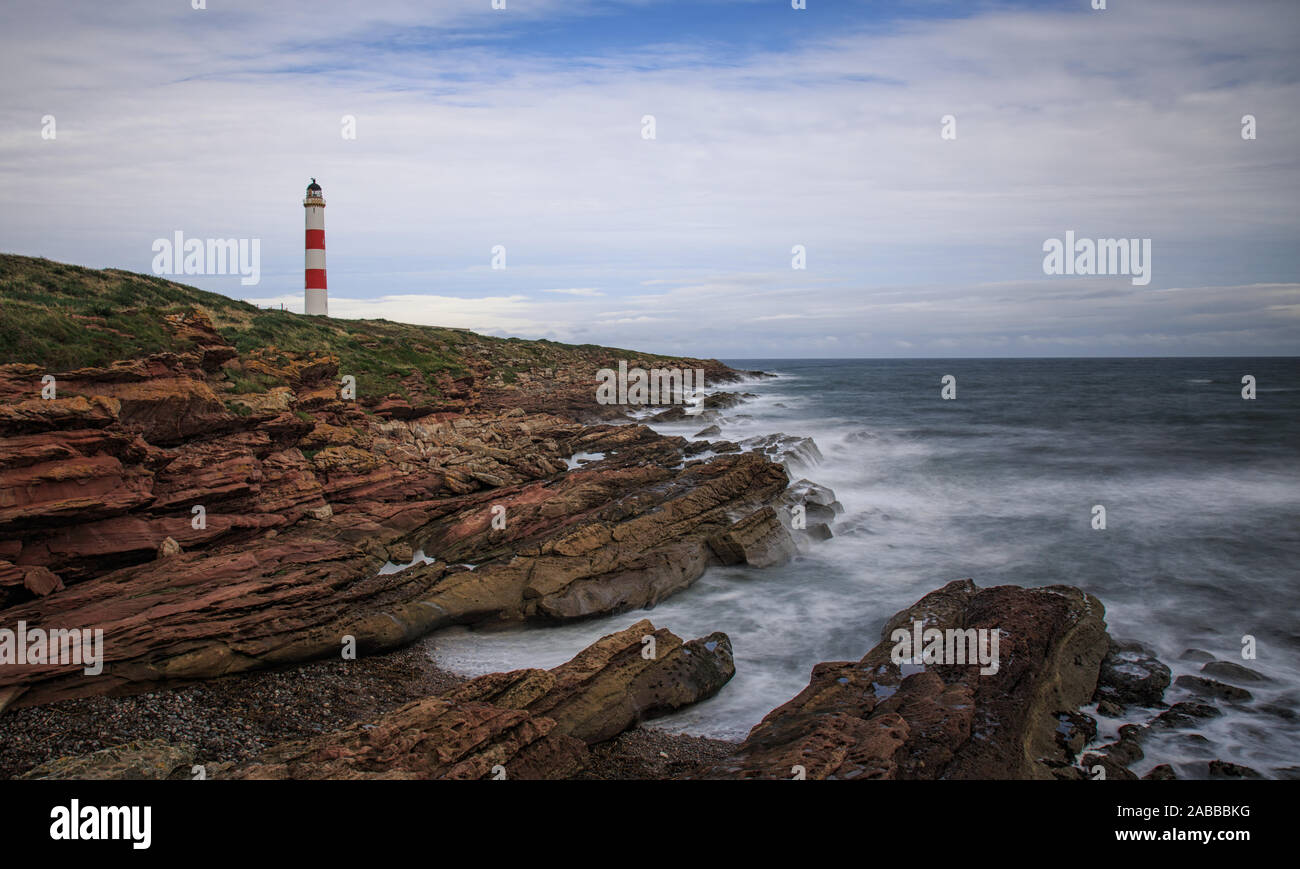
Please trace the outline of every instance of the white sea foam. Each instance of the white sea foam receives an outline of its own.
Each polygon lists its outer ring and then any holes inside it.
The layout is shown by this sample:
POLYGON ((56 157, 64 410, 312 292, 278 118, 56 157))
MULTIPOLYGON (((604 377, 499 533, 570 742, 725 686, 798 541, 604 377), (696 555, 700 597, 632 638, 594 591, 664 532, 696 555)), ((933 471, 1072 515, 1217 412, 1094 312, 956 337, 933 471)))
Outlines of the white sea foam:
MULTIPOLYGON (((1203 437, 1172 441, 1166 428, 1129 430, 1130 412, 1055 428, 1056 419, 978 417, 960 425, 940 413, 971 411, 941 406, 934 376, 934 406, 903 414, 887 396, 821 394, 817 371, 747 382, 756 399, 721 414, 719 440, 735 441, 776 432, 814 438, 825 461, 804 475, 833 489, 846 510, 833 523, 834 538, 812 548, 787 565, 770 569, 718 568, 653 609, 557 627, 525 628, 504 633, 457 631, 436 636, 438 662, 464 674, 559 664, 596 639, 645 617, 687 639, 720 630, 730 635, 738 674, 716 697, 655 722, 664 729, 724 738, 740 738, 766 714, 804 688, 815 663, 858 659, 877 643, 885 619, 948 581, 970 577, 982 586, 1072 584, 1096 594, 1106 606, 1110 634, 1150 645, 1177 675, 1198 675, 1200 664, 1178 660, 1190 646, 1239 663, 1242 634, 1259 637, 1260 659, 1243 662, 1274 681, 1248 686, 1257 700, 1197 726, 1210 745, 1174 732, 1151 737, 1136 773, 1170 762, 1183 778, 1204 774, 1205 752, 1273 774, 1300 759, 1300 723, 1294 715, 1300 695, 1300 657, 1295 653, 1296 553, 1300 510, 1300 469, 1285 460, 1244 460, 1204 461, 1167 452, 1201 449, 1203 437), (1091 507, 1107 506, 1108 529, 1091 529, 1091 507)), ((690 437, 709 422, 653 423, 663 433, 690 437)), ((1128 720, 1148 720, 1155 712, 1135 713, 1128 720)), ((1171 688, 1169 702, 1184 698, 1171 688)))

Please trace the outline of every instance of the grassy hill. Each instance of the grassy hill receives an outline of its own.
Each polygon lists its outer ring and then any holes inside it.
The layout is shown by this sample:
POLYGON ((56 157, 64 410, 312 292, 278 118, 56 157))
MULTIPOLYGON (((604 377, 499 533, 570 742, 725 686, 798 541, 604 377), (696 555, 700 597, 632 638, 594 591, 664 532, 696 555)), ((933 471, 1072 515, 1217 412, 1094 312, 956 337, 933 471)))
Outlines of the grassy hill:
MULTIPOLYGON (((245 359, 261 357, 271 362, 289 357, 335 356, 341 371, 355 373, 360 388, 373 396, 392 392, 405 396, 413 383, 420 393, 435 394, 438 379, 491 372, 508 384, 521 372, 576 366, 604 365, 618 358, 668 361, 668 357, 588 345, 495 338, 459 329, 411 325, 384 320, 329 319, 271 310, 154 276, 113 269, 96 270, 18 255, 0 254, 0 364, 29 362, 59 372, 167 351, 184 352, 190 347, 168 324, 166 317, 200 310, 245 359)), ((242 372, 237 365, 229 374, 243 392, 267 388, 254 371, 242 372)))

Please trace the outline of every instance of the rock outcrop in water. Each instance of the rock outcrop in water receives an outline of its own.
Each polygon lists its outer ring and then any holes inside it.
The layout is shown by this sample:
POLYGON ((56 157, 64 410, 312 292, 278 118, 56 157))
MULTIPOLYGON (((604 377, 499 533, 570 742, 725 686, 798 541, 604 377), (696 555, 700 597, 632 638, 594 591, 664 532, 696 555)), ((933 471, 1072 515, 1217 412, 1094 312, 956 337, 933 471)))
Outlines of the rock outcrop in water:
MULTIPOLYGON (((1221 675, 1228 683, 1204 676, 1181 675, 1171 683, 1171 669, 1155 657, 1154 651, 1137 642, 1112 642, 1102 665, 1096 695, 1099 713, 1131 719, 1119 728, 1118 738, 1083 755, 1081 766, 1095 777, 1122 780, 1139 778, 1130 768, 1145 757, 1144 745, 1152 738, 1175 738, 1196 746, 1198 755, 1211 743, 1195 731, 1224 712, 1216 704, 1241 705, 1254 701, 1250 690, 1229 682, 1257 684, 1267 679, 1262 674, 1234 662, 1218 661, 1206 653, 1202 673, 1221 675)), ((1199 771, 1199 777, 1260 777, 1258 771, 1213 759, 1199 771)), ((1150 770, 1143 779, 1167 780, 1178 777, 1171 766, 1163 763, 1150 770)), ((1266 707, 1263 711, 1280 712, 1283 718, 1294 716, 1290 711, 1266 707)), ((1287 769, 1274 770, 1283 777, 1289 777, 1287 769)))
POLYGON ((1083 741, 1071 742, 1062 717, 1072 715, 1092 697, 1108 643, 1101 602, 1075 588, 1061 586, 1033 589, 1013 587, 979 588, 967 580, 948 584, 891 618, 882 631, 882 640, 859 661, 818 664, 806 689, 755 726, 733 757, 699 774, 703 777, 788 779, 799 775, 819 779, 958 779, 1079 777, 1072 762, 1083 741), (919 620, 925 629, 999 631, 998 672, 983 676, 979 664, 897 664, 891 659, 893 630, 908 629, 919 620))
POLYGON ((1112 641, 1102 664, 1095 699, 1102 703, 1114 704, 1121 707, 1131 705, 1154 707, 1162 705, 1165 689, 1170 685, 1171 670, 1156 658, 1154 652, 1140 643, 1132 642, 1119 643, 1112 641))

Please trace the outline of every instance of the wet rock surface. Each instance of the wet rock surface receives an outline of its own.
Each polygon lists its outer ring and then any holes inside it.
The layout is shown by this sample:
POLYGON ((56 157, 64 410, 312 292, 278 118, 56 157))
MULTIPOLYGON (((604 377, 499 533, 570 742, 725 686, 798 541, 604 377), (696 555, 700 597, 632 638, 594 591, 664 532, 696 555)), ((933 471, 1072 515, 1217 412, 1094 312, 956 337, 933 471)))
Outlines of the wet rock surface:
POLYGON ((1177 703, 1157 716, 1152 723, 1152 727, 1156 729, 1178 729, 1197 726, 1201 721, 1221 715, 1217 707, 1203 703, 1186 701, 1177 703))
POLYGON ((1247 690, 1208 678, 1186 675, 1181 675, 1174 681, 1174 685, 1189 692, 1200 696, 1232 702, 1242 702, 1251 700, 1253 695, 1247 690))
MULTIPOLYGON (((1132 643, 1114 643, 1107 659, 1116 665, 1109 673, 1104 661, 1096 697, 1124 698, 1134 705, 1127 709, 1109 699, 1099 700, 1097 710, 1111 717, 1129 717, 1114 741, 1088 749, 1080 764, 1086 772, 1103 769, 1105 779, 1137 779, 1131 768, 1144 759, 1143 745, 1155 741, 1158 751, 1181 759, 1175 764, 1158 764, 1141 777, 1147 781, 1180 778, 1242 778, 1265 777, 1249 767, 1220 760, 1205 761, 1197 758, 1214 758, 1215 744, 1202 732, 1210 722, 1224 714, 1223 705, 1241 706, 1253 703, 1253 695, 1244 688, 1204 676, 1185 674, 1178 676, 1167 690, 1163 686, 1168 671, 1148 649, 1132 643), (1155 700, 1157 689, 1163 700, 1155 700)), ((1234 662, 1219 661, 1207 652, 1188 650, 1179 656, 1180 661, 1203 664, 1200 672, 1216 674, 1241 683, 1267 684, 1267 677, 1234 662)), ((1255 708, 1261 713, 1289 720, 1290 708, 1265 703, 1255 708)), ((1287 777, 1282 770, 1272 770, 1277 778, 1287 777)))
POLYGON ((1138 777, 1128 768, 1145 756, 1141 744, 1146 732, 1143 726, 1131 724, 1125 724, 1119 729, 1119 737, 1116 741, 1084 755, 1081 760, 1081 765, 1091 779, 1102 778, 1108 780, 1134 780, 1138 777), (1098 774, 1099 767, 1103 774, 1098 774))
POLYGON ((712 552, 723 565, 746 564, 756 567, 765 567, 782 564, 790 560, 796 552, 795 543, 771 506, 765 506, 734 523, 720 533, 709 538, 707 542, 712 552))
POLYGON ((1257 779, 1263 777, 1259 772, 1249 767, 1219 760, 1213 760, 1208 765, 1208 773, 1211 778, 1224 778, 1235 779, 1242 778, 1257 779))
POLYGON ((745 439, 738 444, 742 449, 758 452, 774 462, 780 463, 789 470, 794 471, 813 468, 823 461, 823 455, 812 438, 778 433, 745 439))
POLYGON ((1235 662, 1215 660, 1205 663, 1200 670, 1208 677, 1238 684, 1254 684, 1270 682, 1269 678, 1258 672, 1244 665, 1235 662))
POLYGON ((1096 700, 1108 700, 1121 706, 1134 705, 1148 707, 1155 707, 1162 704, 1165 690, 1170 684, 1171 674, 1170 668, 1158 660, 1153 651, 1138 642, 1112 642, 1101 665, 1096 695, 1096 700))
POLYGON ((949 583, 888 620, 880 642, 861 661, 819 663, 803 692, 765 717, 732 755, 698 774, 710 778, 747 778, 902 779, 1052 778, 1073 763, 1071 736, 1058 742, 1062 713, 1075 713, 1094 693, 1101 661, 1109 646, 1100 602, 1076 589, 1058 586, 1038 589, 1003 587, 983 589, 966 580, 949 583), (892 661, 893 630, 908 630, 919 620, 926 629, 999 630, 999 667, 996 673, 981 676, 979 664, 899 664, 892 661))

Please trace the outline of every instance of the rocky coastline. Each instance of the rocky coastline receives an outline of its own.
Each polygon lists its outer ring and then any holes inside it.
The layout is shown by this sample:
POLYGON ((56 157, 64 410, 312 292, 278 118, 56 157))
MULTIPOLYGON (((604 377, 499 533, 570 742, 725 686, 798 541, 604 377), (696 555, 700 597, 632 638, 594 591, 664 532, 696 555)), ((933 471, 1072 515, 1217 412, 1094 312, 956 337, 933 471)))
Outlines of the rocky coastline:
MULTIPOLYGON (((455 355, 455 373, 412 370, 404 378, 349 394, 347 353, 306 352, 266 343, 250 347, 233 314, 196 304, 160 313, 161 349, 81 367, 56 368, 44 359, 0 359, 0 621, 5 628, 103 632, 102 669, 17 659, 0 665, 0 776, 35 778, 769 778, 908 779, 1132 777, 1145 727, 1176 727, 1214 713, 1214 702, 1243 702, 1242 673, 1220 667, 1192 686, 1204 700, 1163 705, 1169 670, 1141 649, 1110 640, 1101 602, 1074 587, 980 589, 968 579, 944 585, 893 618, 860 661, 819 663, 806 690, 768 715, 738 744, 656 733, 641 723, 724 691, 736 668, 725 633, 686 640, 636 614, 689 587, 712 565, 779 565, 830 536, 839 505, 830 489, 792 473, 818 460, 814 442, 779 434, 736 444, 717 439, 714 417, 745 398, 716 388, 752 375, 709 360, 651 357, 605 348, 430 334, 422 353, 455 355), (462 679, 432 666, 427 650, 446 626, 545 625, 621 612, 629 623, 558 666, 462 679), (696 439, 666 436, 593 399, 596 370, 614 364, 702 369, 711 387, 696 439), (890 628, 918 622, 928 628, 999 631, 1003 664, 991 675, 970 664, 898 665, 891 655, 890 628), (1094 710, 1159 709, 1113 744, 1097 746, 1094 710)), ((678 406, 645 421, 684 419, 678 406)))

